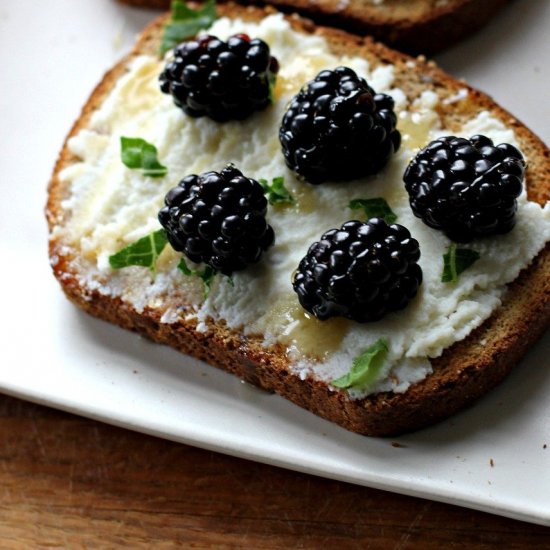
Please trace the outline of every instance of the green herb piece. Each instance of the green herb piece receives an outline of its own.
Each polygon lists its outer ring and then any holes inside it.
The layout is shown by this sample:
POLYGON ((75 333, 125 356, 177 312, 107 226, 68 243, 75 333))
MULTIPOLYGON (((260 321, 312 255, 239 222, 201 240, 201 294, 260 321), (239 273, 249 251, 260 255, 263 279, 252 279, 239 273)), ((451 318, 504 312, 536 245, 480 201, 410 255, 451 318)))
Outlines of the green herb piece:
POLYGON ((452 243, 443 257, 444 264, 441 281, 445 283, 457 283, 460 274, 467 269, 480 258, 480 254, 475 250, 464 248, 457 248, 456 244, 452 243))
POLYGON ((214 276, 218 273, 211 267, 207 265, 201 270, 197 269, 193 270, 189 268, 184 258, 181 258, 179 263, 177 267, 184 275, 189 276, 196 276, 202 279, 204 286, 204 296, 206 299, 209 293, 214 276))
POLYGON ((388 347, 384 339, 380 339, 372 345, 360 355, 354 359, 352 367, 348 373, 341 377, 332 381, 332 385, 344 389, 352 388, 354 389, 363 390, 377 381, 380 377, 382 368, 388 352, 388 347))
POLYGON ((193 276, 197 275, 197 274, 196 270, 191 270, 186 263, 184 258, 181 258, 179 263, 178 264, 178 268, 184 275, 189 276, 193 276))
POLYGON ((393 212, 384 198, 374 198, 370 199, 354 199, 348 205, 350 209, 354 210, 363 209, 366 215, 367 219, 378 217, 384 219, 389 224, 394 223, 397 219, 397 215, 393 212))
POLYGON ((258 180, 263 189, 267 199, 271 205, 288 204, 293 204, 295 201, 293 197, 285 186, 283 176, 273 178, 270 185, 266 179, 260 179, 258 180))
POLYGON ((273 104, 275 99, 275 89, 277 77, 276 73, 271 73, 270 71, 269 76, 269 93, 268 95, 270 104, 273 104))
POLYGON ((117 269, 135 265, 149 268, 154 275, 156 272, 156 263, 158 258, 168 242, 166 234, 164 230, 160 229, 132 243, 109 257, 109 263, 112 268, 117 269))
POLYGON ((197 274, 202 280, 205 288, 204 295, 205 299, 207 297, 210 291, 212 282, 214 277, 218 272, 209 266, 205 266, 205 267, 202 271, 197 274))
POLYGON ((185 39, 193 37, 201 30, 208 28, 213 24, 217 17, 215 0, 209 0, 202 5, 202 7, 196 10, 188 7, 185 3, 180 0, 173 0, 171 6, 171 19, 165 26, 160 48, 160 54, 164 55, 168 50, 172 49, 185 39))
POLYGON ((156 177, 161 177, 165 176, 167 172, 167 168, 161 164, 158 160, 156 147, 141 138, 137 138, 121 137, 121 160, 128 168, 135 169, 142 169, 145 176, 156 177))

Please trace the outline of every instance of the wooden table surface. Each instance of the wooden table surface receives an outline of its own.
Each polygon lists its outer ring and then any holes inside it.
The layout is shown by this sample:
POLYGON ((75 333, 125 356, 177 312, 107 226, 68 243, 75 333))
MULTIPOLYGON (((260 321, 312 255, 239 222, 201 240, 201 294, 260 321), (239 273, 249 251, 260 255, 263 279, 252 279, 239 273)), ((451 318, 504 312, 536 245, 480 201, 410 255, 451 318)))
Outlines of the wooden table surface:
POLYGON ((0 395, 0 549, 55 548, 191 548, 377 548, 397 550, 455 548, 481 549, 498 548, 507 549, 550 548, 550 529, 457 507, 366 488, 289 471, 166 441, 0 395))

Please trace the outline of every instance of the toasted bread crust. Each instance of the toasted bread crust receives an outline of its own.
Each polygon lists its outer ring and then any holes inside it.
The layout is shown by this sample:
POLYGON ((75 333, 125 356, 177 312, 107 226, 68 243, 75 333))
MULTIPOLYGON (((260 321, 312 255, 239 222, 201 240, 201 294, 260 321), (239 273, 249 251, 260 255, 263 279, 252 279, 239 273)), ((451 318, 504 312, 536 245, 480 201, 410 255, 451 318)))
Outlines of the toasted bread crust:
MULTIPOLYGON (((508 0, 450 0, 443 4, 433 0, 386 0, 382 5, 375 5, 366 0, 351 2, 340 2, 332 0, 313 1, 309 0, 270 0, 269 3, 286 11, 296 11, 311 18, 320 25, 334 25, 355 33, 370 35, 399 50, 413 54, 431 55, 448 47, 475 32, 487 23, 492 17, 508 0)), ((266 3, 259 0, 257 3, 266 3)))
MULTIPOLYGON (((310 379, 302 380, 290 371, 285 354, 278 348, 264 348, 259 341, 248 339, 220 324, 211 324, 207 334, 197 331, 194 320, 183 320, 173 324, 161 323, 159 311, 147 309, 140 313, 119 298, 104 295, 81 286, 70 254, 65 250, 63 242, 52 239, 49 244, 54 273, 70 300, 89 313, 220 367, 259 387, 275 392, 318 415, 355 432, 367 435, 388 436, 410 431, 435 423, 469 405, 500 382, 550 323, 550 245, 546 247, 528 268, 510 285, 501 307, 486 322, 467 338, 447 349, 442 356, 432 361, 434 372, 424 380, 412 386, 404 394, 380 393, 361 400, 350 400, 345 391, 332 391, 324 383, 310 379)), ((396 84, 410 97, 415 97, 424 89, 434 89, 442 99, 454 97, 459 89, 467 88, 469 92, 467 99, 456 102, 440 101, 443 125, 452 131, 483 108, 513 128, 529 162, 527 186, 530 199, 544 204, 550 197, 550 152, 538 138, 488 97, 452 79, 433 64, 418 59, 411 65, 411 59, 372 41, 332 29, 315 27, 310 21, 293 17, 291 22, 299 31, 320 33, 327 38, 334 53, 351 53, 367 57, 372 65, 392 62, 396 67, 396 84)), ((67 139, 86 127, 92 114, 100 105, 133 56, 142 53, 156 53, 164 18, 160 18, 147 27, 130 55, 108 72, 92 94, 67 139)), ((60 206, 69 191, 59 178, 59 171, 76 160, 65 143, 57 162, 50 182, 46 214, 50 230, 56 225, 64 223, 66 214, 60 206)), ((224 5, 219 8, 222 14, 256 20, 273 10, 224 5)))
MULTIPOLYGON (((446 48, 478 30, 488 22, 498 10, 511 0, 449 0, 445 2, 434 0, 386 0, 380 5, 367 0, 239 0, 244 4, 271 5, 288 13, 297 12, 310 18, 320 25, 336 26, 356 33, 370 35, 397 49, 413 54, 432 54, 446 48)), ((118 0, 123 3, 139 7, 166 9, 170 8, 170 0, 118 0)))

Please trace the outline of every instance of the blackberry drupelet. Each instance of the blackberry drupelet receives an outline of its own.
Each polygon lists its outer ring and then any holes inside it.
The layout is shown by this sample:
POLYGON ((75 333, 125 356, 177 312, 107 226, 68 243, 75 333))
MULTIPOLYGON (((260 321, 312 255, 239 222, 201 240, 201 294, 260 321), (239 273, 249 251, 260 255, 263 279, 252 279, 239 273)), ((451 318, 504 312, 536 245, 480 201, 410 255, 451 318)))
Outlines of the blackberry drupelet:
POLYGON ((182 252, 192 261, 196 263, 204 262, 223 274, 229 275, 233 272, 244 269, 250 264, 258 262, 262 254, 274 241, 274 233, 272 227, 268 225, 265 218, 267 203, 262 187, 256 180, 246 177, 237 169, 230 164, 219 173, 212 171, 197 175, 188 175, 166 194, 165 205, 159 212, 159 221, 167 232, 168 240, 174 249, 182 252))
POLYGON ((338 181, 349 180, 376 173, 386 164, 393 153, 400 148, 401 136, 396 127, 396 116, 393 110, 394 102, 390 95, 376 94, 372 88, 350 68, 339 67, 334 70, 323 70, 294 97, 282 121, 279 136, 287 166, 313 185, 331 180, 338 181))
POLYGON ((293 287, 302 306, 321 320, 336 316, 346 317, 359 322, 377 321, 388 312, 404 308, 416 294, 422 281, 422 271, 417 262, 420 256, 419 245, 406 228, 398 224, 388 225, 382 218, 372 218, 366 222, 350 221, 343 224, 340 229, 331 229, 323 234, 320 241, 313 243, 300 263, 293 280, 293 287))
POLYGON ((245 33, 231 36, 226 43, 213 36, 206 36, 182 43, 174 49, 174 56, 159 77, 161 92, 172 95, 175 104, 187 114, 193 117, 207 116, 216 121, 241 120, 249 116, 255 111, 262 110, 271 103, 271 90, 279 68, 277 60, 271 56, 269 46, 260 39, 250 39, 245 33))
POLYGON ((514 146, 505 143, 495 146, 492 140, 482 135, 476 135, 468 139, 451 136, 439 138, 420 151, 405 171, 404 180, 413 212, 429 226, 443 231, 451 240, 461 243, 469 242, 474 238, 509 232, 515 226, 516 199, 521 193, 525 167, 522 155, 514 146))

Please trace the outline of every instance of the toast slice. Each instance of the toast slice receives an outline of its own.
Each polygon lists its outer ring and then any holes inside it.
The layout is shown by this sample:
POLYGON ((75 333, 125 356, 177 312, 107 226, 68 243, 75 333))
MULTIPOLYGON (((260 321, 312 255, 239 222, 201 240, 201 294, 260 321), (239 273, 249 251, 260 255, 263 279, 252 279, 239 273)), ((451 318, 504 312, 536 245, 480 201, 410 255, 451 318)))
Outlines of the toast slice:
MULTIPOLYGON (((151 288, 151 279, 143 268, 134 268, 113 286, 114 274, 98 274, 95 269, 96 258, 89 259, 81 246, 82 240, 72 241, 65 229, 73 222, 71 210, 65 207, 76 192, 64 175, 67 170, 78 169, 83 154, 70 145, 70 140, 92 126, 94 116, 108 100, 109 95, 140 55, 156 56, 166 16, 162 16, 147 27, 130 54, 106 74, 91 96, 69 134, 57 161, 49 186, 46 214, 50 232, 49 250, 52 268, 68 298, 88 313, 203 360, 263 389, 277 393, 304 408, 349 430, 367 435, 388 436, 418 429, 446 418, 472 403, 499 383, 543 332, 550 322, 550 246, 546 246, 508 287, 497 310, 465 338, 449 347, 438 357, 430 360, 432 373, 403 392, 382 391, 357 399, 312 376, 299 376, 280 342, 266 345, 261 338, 232 328, 222 320, 198 319, 192 314, 196 306, 186 293, 189 287, 181 276, 181 289, 159 292, 152 300, 127 299, 128 292, 135 297, 146 296, 151 288), (180 314, 175 317, 166 314, 175 304, 180 314)), ((307 20, 293 17, 289 19, 294 30, 306 36, 322 37, 334 55, 343 56, 352 54, 367 60, 372 68, 393 66, 394 82, 410 105, 427 91, 438 97, 436 111, 446 133, 457 131, 481 111, 485 111, 512 130, 529 163, 526 184, 529 199, 544 205, 550 197, 550 154, 545 145, 529 130, 485 95, 451 78, 430 62, 410 58, 365 38, 328 28, 318 27, 307 20)), ((228 4, 220 6, 221 15, 257 22, 274 11, 228 4)), ((109 185, 116 186, 118 182, 108 180, 109 185)), ((211 160, 218 167, 220 158, 211 160)), ((328 228, 320 226, 319 235, 328 228)))
MULTIPOLYGON (((510 0, 359 0, 355 1, 323 0, 312 2, 308 0, 243 0, 243 3, 273 6, 288 13, 295 12, 307 16, 319 24, 339 27, 352 32, 370 35, 397 49, 413 54, 433 54, 450 46, 478 30, 488 22, 498 10, 510 0)), ((169 9, 171 0, 118 0, 123 3, 135 6, 162 9, 169 9)))

